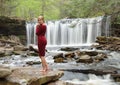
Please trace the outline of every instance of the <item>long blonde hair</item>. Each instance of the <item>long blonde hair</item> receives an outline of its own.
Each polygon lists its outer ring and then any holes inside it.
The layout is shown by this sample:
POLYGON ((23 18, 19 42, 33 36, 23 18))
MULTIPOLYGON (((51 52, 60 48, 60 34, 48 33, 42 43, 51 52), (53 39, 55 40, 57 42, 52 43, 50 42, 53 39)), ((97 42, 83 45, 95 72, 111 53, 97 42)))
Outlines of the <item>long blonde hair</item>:
POLYGON ((40 16, 39 15, 38 20, 39 18, 43 20, 43 22, 45 22, 44 17, 45 16, 40 16))

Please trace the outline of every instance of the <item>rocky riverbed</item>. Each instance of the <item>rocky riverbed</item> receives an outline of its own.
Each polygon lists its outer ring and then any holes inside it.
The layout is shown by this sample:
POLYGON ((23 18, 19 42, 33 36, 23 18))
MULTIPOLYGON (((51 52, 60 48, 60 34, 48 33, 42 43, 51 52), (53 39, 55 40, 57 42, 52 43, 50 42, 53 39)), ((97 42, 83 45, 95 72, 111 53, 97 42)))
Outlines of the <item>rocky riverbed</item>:
MULTIPOLYGON (((77 48, 73 47, 69 47, 53 49, 47 48, 46 53, 46 59, 48 63, 49 66, 52 70, 45 74, 43 74, 40 72, 39 71, 41 67, 41 62, 38 56, 37 50, 34 46, 26 47, 20 43, 19 39, 18 39, 14 37, 14 39, 9 38, 9 40, 7 39, 2 38, 0 42, 1 43, 0 52, 0 63, 1 67, 0 72, 0 85, 28 85, 34 85, 33 82, 37 85, 43 84, 48 85, 94 85, 98 85, 97 81, 98 83, 99 81, 100 85, 105 85, 107 81, 108 85, 119 85, 118 83, 120 80, 120 68, 119 64, 120 62, 119 57, 120 59, 120 54, 118 50, 117 51, 103 50, 98 50, 93 47, 84 48, 78 47, 77 48), (54 80, 58 80, 59 78, 59 82, 54 80), (40 79, 42 78, 43 80, 40 79), (44 80, 45 78, 45 82, 44 80)), ((116 40, 114 40, 110 42, 112 43, 116 40)), ((120 45, 118 44, 117 44, 118 46, 120 45)))

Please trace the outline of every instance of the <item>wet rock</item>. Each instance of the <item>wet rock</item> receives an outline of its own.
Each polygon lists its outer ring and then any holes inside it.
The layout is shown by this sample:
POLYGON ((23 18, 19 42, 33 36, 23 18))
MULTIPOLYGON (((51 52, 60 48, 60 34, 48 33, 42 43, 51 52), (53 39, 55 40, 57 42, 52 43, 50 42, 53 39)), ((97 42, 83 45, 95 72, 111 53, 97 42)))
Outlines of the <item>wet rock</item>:
POLYGON ((103 61, 106 57, 107 59, 107 55, 103 53, 99 53, 98 55, 93 58, 95 62, 103 61))
POLYGON ((41 62, 39 61, 29 61, 25 63, 29 65, 41 64, 41 62))
POLYGON ((22 54, 19 56, 24 58, 29 56, 26 54, 22 54))
POLYGON ((0 57, 11 56, 13 53, 13 47, 8 48, 4 47, 0 47, 0 57))
POLYGON ((32 56, 39 56, 37 55, 39 54, 34 51, 29 51, 27 54, 27 55, 32 56))
POLYGON ((64 51, 72 51, 79 50, 79 48, 78 48, 66 47, 67 48, 62 48, 59 50, 64 51))
POLYGON ((38 49, 34 48, 31 44, 29 47, 30 52, 31 51, 35 51, 34 52, 38 53, 38 49))
POLYGON ((98 45, 94 45, 92 46, 98 49, 105 50, 118 51, 120 50, 120 38, 118 37, 110 37, 100 36, 99 38, 98 36, 96 42, 100 44, 98 45))
POLYGON ((54 61, 56 63, 64 63, 64 58, 55 58, 54 61))
POLYGON ((63 57, 63 53, 60 53, 53 56, 53 58, 55 63, 64 63, 64 59, 66 58, 63 57))
POLYGON ((114 69, 108 70, 110 69, 106 70, 108 69, 59 69, 62 71, 74 72, 79 73, 89 74, 102 75, 111 74, 113 77, 118 75, 120 74, 116 71, 118 70, 112 70, 114 69))
POLYGON ((5 56, 11 56, 13 53, 13 47, 9 47, 11 48, 5 48, 5 56))
POLYGON ((86 63, 99 62, 105 59, 106 57, 107 59, 107 54, 101 52, 93 51, 77 51, 76 53, 78 58, 76 59, 79 59, 75 62, 79 63, 77 62, 86 63))
POLYGON ((0 65, 0 78, 4 78, 11 74, 12 72, 12 70, 8 67, 7 67, 0 65))
POLYGON ((28 50, 28 48, 24 46, 20 45, 16 45, 18 46, 14 46, 14 51, 24 51, 28 50))
POLYGON ((93 59, 88 55, 83 55, 75 62, 80 63, 92 63, 93 61, 93 59))
POLYGON ((13 51, 13 54, 16 55, 22 55, 26 54, 26 51, 13 51))
POLYGON ((78 63, 88 63, 99 62, 105 59, 106 57, 107 59, 107 55, 105 53, 94 51, 78 51, 74 52, 69 52, 64 54, 62 53, 57 54, 53 56, 54 62, 59 63, 65 63, 67 60, 67 62, 72 61, 76 61, 78 63))
POLYGON ((53 56, 53 59, 60 58, 64 58, 63 55, 63 53, 59 53, 53 56))
POLYGON ((90 56, 97 56, 98 54, 98 52, 94 51, 89 51, 91 52, 88 51, 87 53, 87 51, 84 53, 90 56))
POLYGON ((98 55, 98 52, 94 51, 78 51, 76 52, 78 56, 85 55, 94 56, 98 55))
POLYGON ((5 56, 5 52, 4 51, 0 51, 0 57, 4 57, 5 56))
MULTIPOLYGON (((2 82, 3 83, 5 84, 3 85, 40 85, 50 82, 57 80, 61 77, 62 77, 64 73, 62 72, 64 71, 50 71, 43 73, 45 72, 40 72, 40 69, 39 68, 27 67, 22 67, 20 68, 14 69, 11 75, 7 76, 6 78, 6 82, 2 82), (9 83, 10 82, 12 83, 9 83)), ((1 80, 0 82, 1 83, 1 80)))
POLYGON ((75 57, 75 53, 74 52, 70 52, 65 54, 64 53, 65 58, 74 58, 75 57))
POLYGON ((12 35, 6 36, 2 36, 1 34, 0 39, 0 43, 6 47, 12 47, 16 45, 22 45, 20 40, 19 37, 12 35))

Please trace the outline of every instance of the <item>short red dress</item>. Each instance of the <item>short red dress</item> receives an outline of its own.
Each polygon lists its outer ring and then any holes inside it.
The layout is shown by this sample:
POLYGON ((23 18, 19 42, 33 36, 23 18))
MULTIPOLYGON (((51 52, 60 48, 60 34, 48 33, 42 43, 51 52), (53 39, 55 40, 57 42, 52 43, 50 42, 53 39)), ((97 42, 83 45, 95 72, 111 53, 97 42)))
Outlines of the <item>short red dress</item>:
POLYGON ((45 50, 47 43, 46 36, 45 38, 46 29, 46 25, 44 24, 39 24, 41 25, 37 25, 36 28, 36 33, 37 37, 38 45, 39 56, 42 57, 40 56, 45 56, 45 50))

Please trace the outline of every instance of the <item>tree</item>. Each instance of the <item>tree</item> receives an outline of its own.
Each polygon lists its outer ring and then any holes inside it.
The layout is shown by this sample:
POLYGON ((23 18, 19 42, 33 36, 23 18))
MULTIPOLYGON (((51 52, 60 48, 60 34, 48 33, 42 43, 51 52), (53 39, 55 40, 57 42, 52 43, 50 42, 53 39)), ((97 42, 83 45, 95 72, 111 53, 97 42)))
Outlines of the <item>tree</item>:
POLYGON ((3 16, 11 16, 13 11, 14 11, 18 4, 17 2, 16 4, 17 0, 12 1, 14 0, 0 0, 0 15, 3 16))
POLYGON ((63 5, 60 7, 61 18, 62 16, 63 18, 67 16, 67 17, 72 18, 81 18, 79 17, 83 18, 92 17, 99 16, 108 15, 112 15, 112 20, 114 21, 115 19, 119 20, 120 18, 120 0, 61 0, 61 2, 59 2, 63 5))

